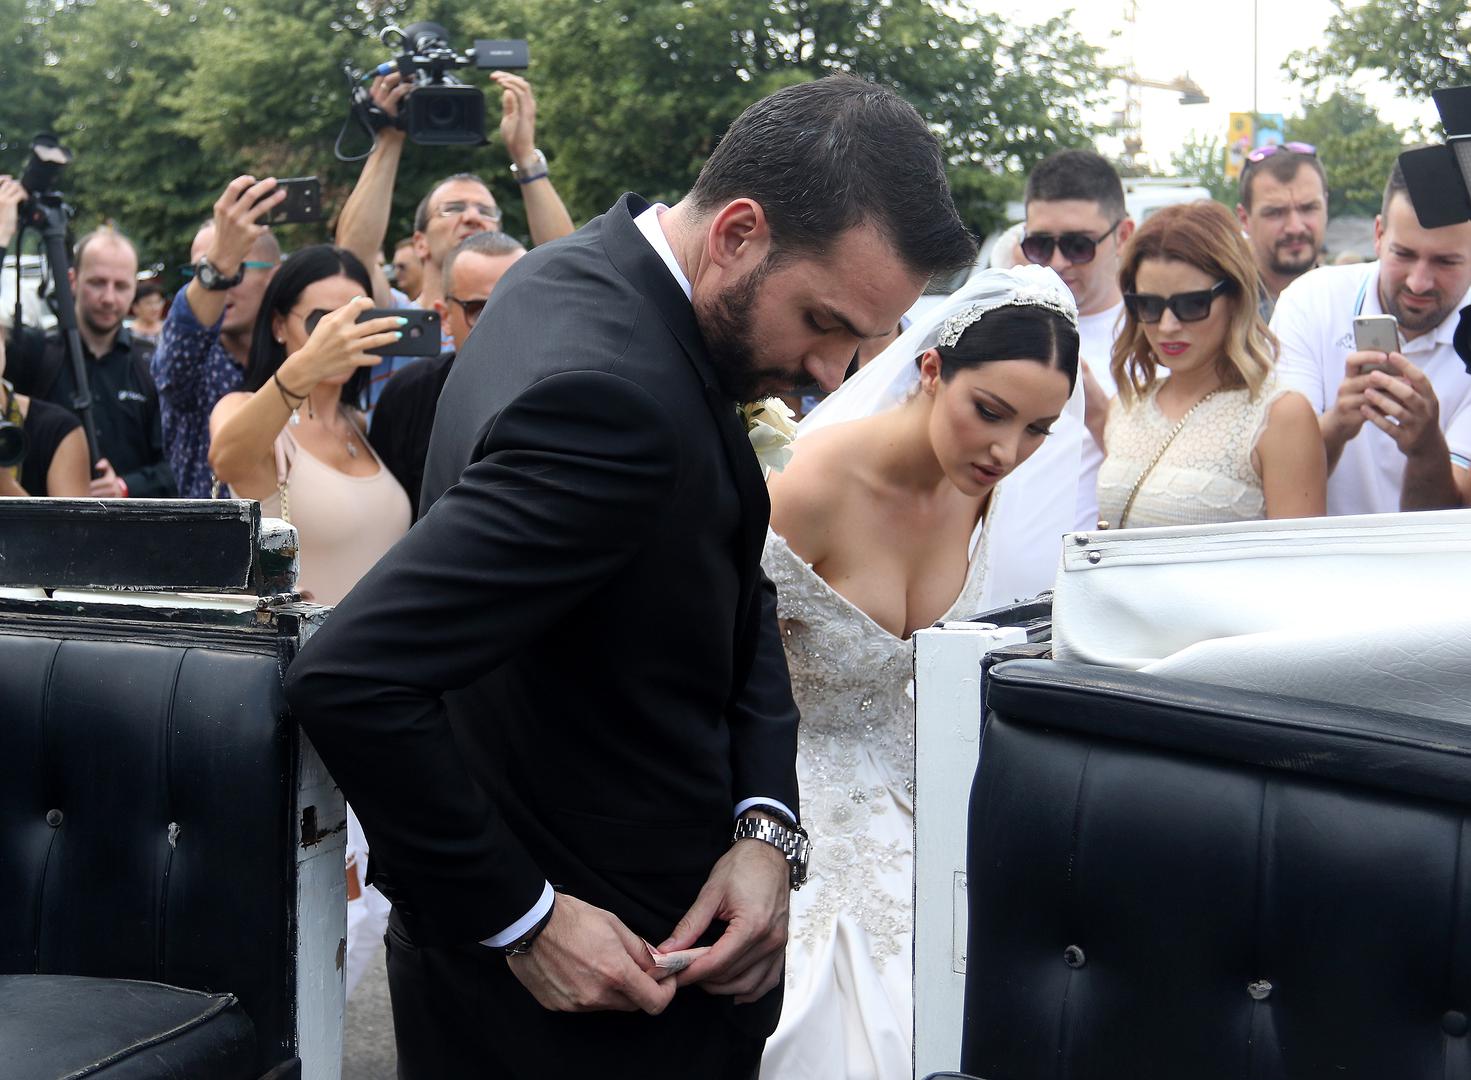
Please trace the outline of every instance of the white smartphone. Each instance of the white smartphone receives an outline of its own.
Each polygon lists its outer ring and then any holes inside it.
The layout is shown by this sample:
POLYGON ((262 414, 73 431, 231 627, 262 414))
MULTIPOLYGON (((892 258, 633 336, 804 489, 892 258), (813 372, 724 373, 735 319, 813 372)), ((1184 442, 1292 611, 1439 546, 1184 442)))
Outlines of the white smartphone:
MULTIPOLYGON (((1369 351, 1385 353, 1398 352, 1401 348, 1396 317, 1391 315, 1356 316, 1354 323, 1355 349, 1360 352, 1369 351)), ((1360 365, 1359 371, 1362 375, 1375 370, 1380 370, 1392 375, 1398 373, 1390 365, 1379 363, 1360 365)))

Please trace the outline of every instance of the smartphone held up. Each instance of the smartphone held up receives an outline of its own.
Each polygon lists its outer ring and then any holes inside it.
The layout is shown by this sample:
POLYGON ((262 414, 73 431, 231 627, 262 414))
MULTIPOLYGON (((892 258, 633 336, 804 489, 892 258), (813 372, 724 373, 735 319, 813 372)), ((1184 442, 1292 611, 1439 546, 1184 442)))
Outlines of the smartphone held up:
MULTIPOLYGON (((1359 316, 1354 319, 1355 350, 1359 352, 1375 352, 1387 354, 1400 351, 1402 347, 1399 336, 1397 319, 1394 315, 1379 315, 1359 316)), ((1394 376, 1398 372, 1387 363, 1377 363, 1360 364, 1359 373, 1365 374, 1378 370, 1394 376)))

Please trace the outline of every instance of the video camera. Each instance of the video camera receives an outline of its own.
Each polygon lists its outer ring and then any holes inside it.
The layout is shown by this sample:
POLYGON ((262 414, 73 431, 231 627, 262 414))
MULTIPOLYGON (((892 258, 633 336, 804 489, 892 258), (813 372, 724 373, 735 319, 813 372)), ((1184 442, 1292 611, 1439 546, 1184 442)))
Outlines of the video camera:
POLYGON ((1446 138, 1446 145, 1419 148, 1401 153, 1399 160, 1411 201, 1422 228, 1431 229, 1471 221, 1471 86, 1435 91, 1433 97, 1440 115, 1446 138))
POLYGON ((524 70, 529 64, 528 46, 524 40, 476 40, 472 49, 459 53, 450 46, 446 29, 437 23, 423 21, 401 29, 396 26, 385 27, 379 38, 387 47, 400 49, 399 55, 375 69, 368 77, 397 71, 404 79, 416 81, 414 92, 406 98, 397 123, 417 144, 434 146, 455 145, 478 145, 485 142, 485 96, 479 88, 461 83, 452 72, 471 65, 480 70, 524 70))

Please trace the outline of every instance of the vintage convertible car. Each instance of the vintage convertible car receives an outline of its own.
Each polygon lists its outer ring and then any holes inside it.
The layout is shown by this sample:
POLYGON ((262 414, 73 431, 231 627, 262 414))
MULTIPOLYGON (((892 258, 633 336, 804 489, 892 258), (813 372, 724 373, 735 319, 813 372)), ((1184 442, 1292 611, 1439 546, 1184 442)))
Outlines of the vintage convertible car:
MULTIPOLYGON (((1445 514, 1070 536, 1053 596, 917 634, 916 1076, 956 1069, 989 1080, 1107 1077, 1471 1078, 1471 732, 1462 719, 1471 683, 1471 514, 1445 514)), ((339 1077, 341 1066, 344 810, 340 795, 283 707, 281 673, 323 612, 294 596, 294 533, 248 503, 0 501, 0 1072, 7 1080, 339 1077)))

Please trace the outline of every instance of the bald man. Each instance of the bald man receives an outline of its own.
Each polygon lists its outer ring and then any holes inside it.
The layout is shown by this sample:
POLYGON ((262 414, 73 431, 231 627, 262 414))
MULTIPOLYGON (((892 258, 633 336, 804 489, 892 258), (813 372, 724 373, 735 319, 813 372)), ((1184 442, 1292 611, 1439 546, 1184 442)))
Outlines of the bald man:
POLYGON ((214 206, 212 218, 198 231, 191 248, 192 279, 176 298, 165 321, 151 369, 161 398, 163 443, 182 496, 205 499, 211 496, 212 476, 208 461, 209 435, 208 420, 215 403, 227 393, 241 389, 255 323, 266 287, 280 262, 280 248, 269 228, 260 219, 285 196, 273 180, 242 176, 231 181, 214 206))

